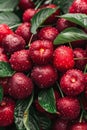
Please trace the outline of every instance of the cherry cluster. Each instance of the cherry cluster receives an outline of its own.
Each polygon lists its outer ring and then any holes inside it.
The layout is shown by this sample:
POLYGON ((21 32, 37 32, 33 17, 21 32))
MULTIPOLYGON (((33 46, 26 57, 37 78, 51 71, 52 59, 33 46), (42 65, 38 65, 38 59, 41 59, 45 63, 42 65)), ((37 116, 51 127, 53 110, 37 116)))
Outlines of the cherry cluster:
MULTIPOLYGON (((15 102, 20 99, 25 99, 31 95, 33 90, 37 92, 36 96, 40 90, 48 89, 52 86, 54 88, 55 98, 57 112, 55 115, 47 112, 41 107, 36 97, 33 102, 37 111, 44 113, 50 117, 53 122, 51 130, 87 130, 87 123, 83 116, 82 118, 83 111, 87 111, 87 76, 86 72, 87 66, 87 40, 80 40, 73 42, 61 45, 54 45, 53 43, 56 37, 65 29, 69 27, 77 27, 77 25, 63 18, 55 17, 60 14, 60 9, 56 9, 58 10, 48 18, 46 20, 43 27, 42 27, 37 30, 37 34, 33 35, 31 32, 31 20, 33 16, 43 8, 54 8, 58 7, 54 4, 44 5, 37 9, 35 9, 34 2, 25 0, 20 0, 19 7, 23 12, 23 18, 22 16, 23 23, 17 27, 18 28, 14 31, 11 30, 8 25, 4 24, 0 24, 0 61, 9 63, 11 67, 14 71, 13 77, 0 78, 0 84, 3 88, 4 92, 4 97, 0 105, 0 126, 6 126, 11 125, 14 121, 14 116, 15 102)), ((86 0, 75 0, 69 9, 69 13, 83 13, 87 14, 87 4, 86 0), (80 3, 84 1, 84 4, 80 3)), ((83 31, 87 32, 83 27, 83 31)))

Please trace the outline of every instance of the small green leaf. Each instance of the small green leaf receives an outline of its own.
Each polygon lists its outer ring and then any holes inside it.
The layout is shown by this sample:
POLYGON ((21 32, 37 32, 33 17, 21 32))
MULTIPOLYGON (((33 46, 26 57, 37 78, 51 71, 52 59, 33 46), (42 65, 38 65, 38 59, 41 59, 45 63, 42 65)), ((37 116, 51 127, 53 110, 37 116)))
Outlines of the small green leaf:
POLYGON ((2 101, 3 97, 3 88, 4 87, 0 86, 0 103, 2 101))
POLYGON ((11 27, 12 26, 20 23, 20 21, 19 17, 15 14, 11 12, 3 12, 1 13, 0 14, 0 24, 4 24, 2 23, 6 24, 11 27))
POLYGON ((87 40, 87 34, 83 31, 82 30, 77 28, 71 27, 72 28, 68 28, 63 31, 58 35, 54 41, 54 45, 58 45, 71 42, 78 40, 87 40))
POLYGON ((65 14, 60 16, 60 17, 70 21, 77 24, 78 25, 82 26, 83 27, 87 28, 87 15, 85 14, 78 13, 74 14, 72 13, 69 13, 65 14))
POLYGON ((57 10, 57 9, 46 8, 39 11, 39 12, 35 14, 31 21, 31 26, 32 24, 31 28, 31 32, 34 34, 38 33, 35 31, 39 28, 37 27, 40 27, 41 24, 44 23, 45 20, 57 10))
POLYGON ((1 60, 0 65, 0 77, 3 77, 1 78, 5 77, 9 77, 13 75, 14 73, 14 72, 11 67, 9 63, 5 62, 2 62, 1 60))
POLYGON ((13 11, 18 4, 20 0, 0 0, 0 12, 3 11, 7 11, 5 12, 9 11, 13 11))
POLYGON ((38 99, 39 103, 43 109, 45 109, 47 112, 52 113, 56 113, 56 106, 55 99, 54 92, 53 88, 50 88, 46 90, 42 90, 39 94, 38 99))

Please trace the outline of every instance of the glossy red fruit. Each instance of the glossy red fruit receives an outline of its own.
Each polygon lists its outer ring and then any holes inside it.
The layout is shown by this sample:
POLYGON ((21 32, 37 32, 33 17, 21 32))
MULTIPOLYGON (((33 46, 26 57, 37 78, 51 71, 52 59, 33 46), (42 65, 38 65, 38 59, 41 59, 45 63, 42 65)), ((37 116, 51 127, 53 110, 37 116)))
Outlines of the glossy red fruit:
POLYGON ((23 38, 20 36, 16 34, 11 34, 7 35, 7 36, 3 38, 2 45, 6 53, 12 53, 16 51, 24 49, 26 44, 23 38))
POLYGON ((19 4, 19 8, 24 11, 29 8, 34 8, 34 2, 33 4, 32 0, 20 0, 19 4))
POLYGON ((60 46, 59 48, 58 46, 54 52, 54 56, 53 61, 54 65, 58 70, 63 72, 64 71, 65 71, 74 67, 74 58, 73 51, 70 47, 64 46, 60 46))
POLYGON ((70 70, 68 70, 62 77, 60 83, 61 88, 64 93, 69 96, 75 96, 79 94, 84 91, 85 86, 84 81, 84 75, 80 70, 72 69, 70 70))
POLYGON ((53 125, 52 130, 67 130, 68 122, 67 120, 59 119, 55 120, 55 121, 53 125))
POLYGON ((31 44, 29 49, 30 53, 30 56, 32 60, 35 64, 41 65, 48 64, 51 60, 52 62, 53 54, 53 45, 51 41, 45 40, 37 40, 35 41, 31 44))
POLYGON ((84 77, 85 89, 85 96, 87 100, 87 72, 85 75, 84 73, 84 77))
POLYGON ((55 27, 47 26, 48 27, 43 27, 38 34, 39 39, 44 40, 42 39, 46 40, 49 40, 53 42, 56 37, 59 33, 57 29, 55 27))
POLYGON ((79 116, 80 112, 80 104, 78 100, 74 98, 68 97, 62 97, 64 98, 60 98, 57 102, 57 109, 60 114, 62 118, 64 118, 68 120, 68 119, 71 120, 75 119, 79 116))
MULTIPOLYGON (((54 12, 56 13, 54 13, 49 17, 46 19, 45 23, 48 24, 48 23, 51 24, 56 22, 58 18, 56 17, 60 15, 60 9, 58 9, 54 12)), ((46 4, 48 5, 44 5, 40 8, 49 8, 53 9, 57 8, 57 5, 53 4, 46 4)))
POLYGON ((31 9, 27 9, 23 14, 23 22, 31 22, 32 17, 36 14, 37 10, 33 9, 29 8, 31 9))
POLYGON ((31 79, 24 74, 22 73, 16 73, 9 79, 8 83, 9 89, 9 95, 16 99, 22 99, 26 98, 31 95, 33 88, 33 84, 31 79))
POLYGON ((5 97, 2 101, 1 103, 0 101, 0 126, 4 126, 4 127, 12 124, 14 120, 14 113, 15 103, 12 99, 5 97))
POLYGON ((16 34, 22 36, 26 42, 27 43, 28 43, 31 36, 31 29, 30 31, 31 24, 26 22, 27 23, 21 23, 23 24, 19 25, 15 32, 16 34))
POLYGON ((74 0, 72 4, 69 9, 69 12, 72 13, 80 13, 87 14, 87 0, 74 0))
POLYGON ((12 68, 16 71, 21 71, 19 72, 26 71, 27 71, 31 69, 32 68, 32 64, 30 59, 29 50, 19 50, 21 51, 17 51, 12 54, 9 61, 11 65, 12 68))
POLYGON ((56 81, 58 77, 57 71, 51 66, 49 65, 45 66, 40 66, 34 67, 31 73, 31 76, 35 84, 40 88, 47 88, 52 86, 56 81))
POLYGON ((82 70, 84 70, 85 66, 87 63, 87 59, 84 58, 87 58, 86 50, 84 50, 81 48, 76 48, 73 50, 74 56, 74 58, 78 58, 78 60, 75 60, 75 68, 82 70))
POLYGON ((84 122, 80 123, 79 122, 73 125, 72 126, 70 130, 87 130, 87 123, 82 123, 84 122))
POLYGON ((57 21, 57 27, 59 32, 60 32, 67 28, 71 27, 76 26, 75 24, 63 18, 59 18, 57 21))
POLYGON ((4 95, 8 95, 8 91, 9 87, 8 86, 8 82, 9 78, 0 78, 0 85, 2 86, 4 95))
POLYGON ((5 36, 9 34, 12 34, 13 32, 9 27, 8 25, 4 24, 0 24, 0 45, 2 41, 5 36))
POLYGON ((8 62, 8 58, 6 54, 2 53, 0 55, 0 61, 7 62, 8 62))

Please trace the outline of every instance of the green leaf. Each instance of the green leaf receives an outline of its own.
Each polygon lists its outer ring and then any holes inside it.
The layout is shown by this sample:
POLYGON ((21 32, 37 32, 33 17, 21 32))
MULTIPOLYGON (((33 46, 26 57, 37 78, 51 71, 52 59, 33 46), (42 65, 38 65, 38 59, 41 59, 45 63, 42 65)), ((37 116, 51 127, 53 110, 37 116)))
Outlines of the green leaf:
POLYGON ((45 115, 39 115, 39 121, 40 125, 43 130, 49 130, 51 127, 51 120, 45 115))
POLYGON ((57 9, 46 8, 41 10, 36 14, 34 15, 31 21, 31 26, 32 24, 31 28, 31 32, 34 34, 38 33, 35 31, 39 28, 37 27, 40 27, 41 24, 44 23, 45 20, 57 10, 57 9))
POLYGON ((1 78, 5 77, 9 77, 13 75, 14 73, 14 72, 11 67, 9 63, 5 62, 2 62, 1 60, 0 65, 0 77, 3 77, 1 78))
POLYGON ((6 24, 11 27, 12 26, 20 23, 20 21, 19 17, 15 14, 11 12, 3 12, 1 13, 0 14, 0 24, 4 24, 2 23, 6 24))
POLYGON ((15 108, 14 117, 16 126, 18 130, 30 130, 30 128, 28 128, 28 123, 27 125, 28 121, 27 123, 28 119, 28 114, 30 113, 28 113, 31 103, 32 105, 33 99, 33 93, 29 98, 22 100, 17 101, 16 107, 15 108))
POLYGON ((30 130, 29 119, 29 109, 33 101, 33 96, 35 95, 32 94, 28 105, 25 111, 24 110, 23 122, 26 129, 26 130, 30 130))
POLYGON ((0 0, 0 12, 3 11, 7 11, 5 12, 9 11, 13 11, 14 9, 18 4, 20 0, 0 0))
POLYGON ((58 45, 71 42, 78 40, 87 40, 87 34, 83 31, 77 28, 71 27, 72 28, 68 28, 63 31, 58 35, 54 41, 54 45, 58 45))
POLYGON ((3 88, 4 87, 0 86, 0 103, 2 101, 3 97, 3 88))
POLYGON ((64 13, 68 13, 69 8, 73 1, 74 0, 54 0, 53 3, 59 6, 62 12, 64 13))
POLYGON ((54 92, 53 88, 50 88, 46 90, 42 90, 39 94, 38 99, 39 103, 43 109, 45 109, 47 112, 52 113, 56 113, 56 106, 55 99, 54 92))
POLYGON ((87 15, 85 14, 78 13, 74 14, 72 13, 69 13, 65 14, 60 16, 60 17, 68 20, 74 23, 76 23, 76 24, 81 26, 87 28, 87 15))

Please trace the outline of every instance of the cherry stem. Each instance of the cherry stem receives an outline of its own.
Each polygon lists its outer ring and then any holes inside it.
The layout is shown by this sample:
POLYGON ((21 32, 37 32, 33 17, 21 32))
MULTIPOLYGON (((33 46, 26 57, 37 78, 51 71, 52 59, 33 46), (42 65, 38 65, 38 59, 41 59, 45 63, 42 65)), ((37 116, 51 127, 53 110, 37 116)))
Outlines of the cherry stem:
POLYGON ((64 95, 62 91, 58 82, 56 82, 58 88, 62 98, 63 96, 64 98, 64 95))
POLYGON ((86 60, 87 58, 87 57, 83 57, 85 58, 74 58, 74 60, 86 60))
POLYGON ((84 73, 86 73, 87 69, 87 63, 84 70, 84 73))
POLYGON ((40 0, 42 1, 38 1, 40 2, 36 1, 38 2, 37 5, 35 8, 36 11, 44 1, 45 0, 40 0))
POLYGON ((14 25, 9 28, 12 29, 16 28, 23 23, 19 23, 19 24, 14 25))
POLYGON ((79 122, 81 123, 83 118, 84 111, 82 110, 79 122))
POLYGON ((71 48, 72 50, 72 46, 70 42, 69 41, 69 45, 71 48))
POLYGON ((34 35, 32 34, 29 41, 28 46, 30 47, 31 42, 34 35))

